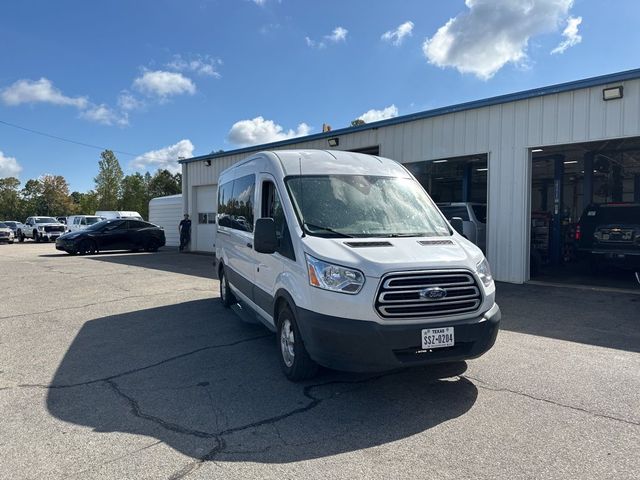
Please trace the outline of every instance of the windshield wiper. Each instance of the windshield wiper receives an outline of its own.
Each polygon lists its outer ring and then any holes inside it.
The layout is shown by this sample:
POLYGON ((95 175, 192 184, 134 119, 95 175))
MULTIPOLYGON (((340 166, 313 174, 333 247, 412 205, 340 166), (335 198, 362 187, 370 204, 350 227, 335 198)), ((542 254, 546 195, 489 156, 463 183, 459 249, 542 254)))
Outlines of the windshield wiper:
POLYGON ((345 233, 339 232, 335 230, 328 227, 316 225, 305 222, 303 222, 303 225, 308 229, 319 230, 327 232, 346 238, 354 238, 353 236, 345 233))
POLYGON ((426 235, 423 233, 394 233, 386 235, 386 237, 392 238, 401 237, 421 237, 426 235))

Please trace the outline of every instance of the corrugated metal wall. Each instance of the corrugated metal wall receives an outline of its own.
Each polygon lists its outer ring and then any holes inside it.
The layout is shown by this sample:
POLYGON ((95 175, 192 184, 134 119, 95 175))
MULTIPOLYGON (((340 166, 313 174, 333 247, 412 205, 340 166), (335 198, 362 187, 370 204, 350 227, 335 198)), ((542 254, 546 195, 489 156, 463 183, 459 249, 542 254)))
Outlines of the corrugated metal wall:
MULTIPOLYGON (((529 149, 533 147, 585 142, 640 135, 640 80, 630 80, 610 85, 624 85, 624 96, 621 100, 602 101, 602 91, 605 85, 474 109, 341 135, 339 149, 348 150, 379 145, 381 155, 404 163, 465 155, 487 153, 489 160, 487 254, 496 278, 502 281, 521 283, 528 278, 530 178, 531 174, 529 149)), ((194 186, 216 184, 219 172, 251 154, 245 153, 214 159, 208 168, 203 161, 184 164, 185 186, 191 193, 194 186)), ((329 149, 325 138, 313 141, 296 143, 282 148, 312 148, 329 149)))

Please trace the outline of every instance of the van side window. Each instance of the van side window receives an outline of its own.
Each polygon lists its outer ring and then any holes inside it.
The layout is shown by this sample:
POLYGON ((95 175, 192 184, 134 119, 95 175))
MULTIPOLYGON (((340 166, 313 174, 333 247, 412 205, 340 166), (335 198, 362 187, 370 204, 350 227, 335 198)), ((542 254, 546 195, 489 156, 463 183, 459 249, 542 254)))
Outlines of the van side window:
POLYGON ((236 179, 232 182, 221 185, 218 192, 218 225, 248 232, 253 232, 254 220, 254 215, 253 210, 254 204, 255 182, 255 175, 252 174, 236 179))
POLYGON ((286 257, 295 261, 295 255, 288 226, 286 220, 279 194, 273 182, 265 181, 262 187, 261 218, 273 218, 275 223, 276 232, 279 242, 277 252, 286 257))

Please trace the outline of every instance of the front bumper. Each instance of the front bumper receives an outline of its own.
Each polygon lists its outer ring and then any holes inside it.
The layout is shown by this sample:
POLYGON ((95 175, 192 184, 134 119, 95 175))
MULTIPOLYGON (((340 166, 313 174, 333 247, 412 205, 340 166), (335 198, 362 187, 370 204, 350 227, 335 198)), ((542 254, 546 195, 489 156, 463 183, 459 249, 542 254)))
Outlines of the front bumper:
POLYGON ((306 348, 312 359, 325 367, 353 372, 382 371, 405 367, 436 363, 459 361, 479 357, 492 347, 497 337, 501 315, 498 305, 494 304, 490 310, 481 315, 460 321, 444 321, 406 325, 382 325, 375 322, 348 319, 324 315, 299 308, 297 310, 297 320, 306 348), (421 331, 425 328, 449 327, 454 326, 455 338, 455 346, 422 351, 421 344, 421 331))

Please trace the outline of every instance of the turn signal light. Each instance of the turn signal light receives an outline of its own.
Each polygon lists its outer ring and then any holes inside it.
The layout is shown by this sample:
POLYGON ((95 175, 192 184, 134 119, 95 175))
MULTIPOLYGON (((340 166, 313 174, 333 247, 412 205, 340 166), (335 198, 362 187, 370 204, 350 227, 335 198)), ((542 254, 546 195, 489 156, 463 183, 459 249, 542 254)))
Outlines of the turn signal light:
POLYGON ((576 227, 575 236, 575 240, 578 241, 580 240, 582 235, 581 234, 581 227, 579 226, 576 227))

